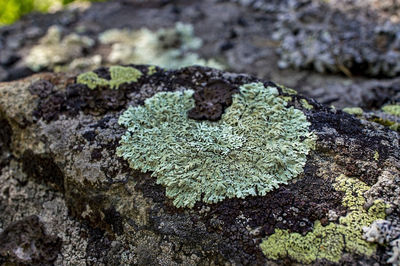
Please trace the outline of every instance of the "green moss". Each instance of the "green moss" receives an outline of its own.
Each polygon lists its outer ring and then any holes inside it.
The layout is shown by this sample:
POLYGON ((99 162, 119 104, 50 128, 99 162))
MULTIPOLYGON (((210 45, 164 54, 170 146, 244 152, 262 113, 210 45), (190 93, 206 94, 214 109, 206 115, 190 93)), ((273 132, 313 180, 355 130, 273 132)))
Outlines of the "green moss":
POLYGON ((137 82, 140 77, 141 77, 142 73, 135 68, 129 67, 116 66, 112 66, 109 70, 110 72, 111 80, 107 80, 99 77, 96 73, 92 72, 88 72, 81 74, 77 77, 77 83, 83 84, 87 86, 91 89, 94 89, 98 87, 104 87, 108 86, 112 89, 118 89, 120 85, 126 83, 137 82))
POLYGON ((300 102, 304 108, 309 110, 313 109, 313 106, 311 104, 310 105, 306 99, 301 99, 300 102))
POLYGON ((252 195, 263 195, 301 174, 307 159, 307 154, 314 145, 316 137, 308 128, 310 124, 301 110, 286 106, 287 102, 278 96, 278 90, 273 87, 266 88, 260 83, 252 83, 241 86, 240 93, 233 95, 233 103, 217 122, 189 120, 186 113, 194 107, 193 91, 159 93, 146 101, 144 106, 130 107, 119 119, 119 123, 128 129, 122 138, 116 153, 129 162, 131 168, 140 170, 144 172, 151 171, 153 177, 157 177, 157 183, 166 187, 166 195, 173 200, 175 207, 193 207, 196 202, 201 200, 207 203, 215 203, 232 197, 243 198, 252 195))
POLYGON ((301 263, 310 263, 318 259, 326 259, 333 262, 339 262, 343 252, 346 251, 350 253, 363 254, 369 256, 373 254, 376 250, 376 246, 364 240, 362 228, 371 224, 376 220, 385 218, 385 205, 383 201, 375 201, 373 205, 367 210, 364 209, 365 201, 363 194, 370 189, 366 184, 358 180, 345 177, 346 176, 342 175, 337 178, 334 186, 336 190, 344 192, 343 205, 349 208, 349 213, 344 217, 340 217, 338 224, 334 223, 330 223, 326 226, 322 226, 319 220, 315 222, 313 231, 308 233, 304 236, 297 233, 291 233, 287 230, 278 229, 270 236, 261 243, 260 247, 267 258, 276 260, 280 258, 289 257, 301 263))
POLYGON ((349 114, 358 115, 360 116, 363 115, 363 110, 359 107, 347 107, 342 109, 344 113, 345 112, 349 114))
POLYGON ((397 105, 387 105, 383 107, 382 106, 382 111, 389 114, 400 117, 400 104, 395 104, 397 105))

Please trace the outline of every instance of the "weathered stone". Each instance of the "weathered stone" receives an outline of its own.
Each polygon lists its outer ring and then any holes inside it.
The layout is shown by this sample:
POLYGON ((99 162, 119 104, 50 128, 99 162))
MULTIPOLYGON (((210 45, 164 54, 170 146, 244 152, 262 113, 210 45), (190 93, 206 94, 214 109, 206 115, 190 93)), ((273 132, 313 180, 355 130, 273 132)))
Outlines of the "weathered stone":
MULTIPOLYGON (((276 88, 278 95, 292 107, 303 112, 310 124, 309 128, 317 137, 314 150, 309 153, 303 172, 286 185, 282 185, 264 195, 225 199, 213 205, 199 201, 191 208, 176 208, 164 189, 151 174, 131 169, 126 161, 115 155, 119 142, 126 129, 118 124, 118 117, 130 106, 139 106, 159 92, 176 92, 190 89, 194 91, 194 108, 188 112, 188 119, 201 119, 195 123, 218 121, 231 105, 232 97, 243 84, 260 81, 248 75, 228 73, 209 68, 191 67, 168 71, 158 68, 148 74, 148 66, 132 66, 144 73, 137 81, 123 84, 116 90, 105 87, 92 89, 76 83, 75 78, 60 74, 39 74, 20 81, 0 84, 0 120, 3 125, 0 129, 0 152, 9 153, 8 160, 2 160, 6 172, 17 165, 24 174, 7 175, 8 179, 18 178, 25 182, 34 182, 58 191, 73 217, 89 226, 84 237, 86 250, 79 260, 94 263, 153 265, 210 264, 253 264, 307 262, 316 264, 331 263, 349 264, 359 262, 367 264, 385 263, 390 246, 383 246, 379 248, 363 239, 361 228, 353 228, 349 218, 360 219, 367 213, 390 221, 400 214, 399 203, 400 192, 396 187, 399 183, 399 133, 383 126, 328 107, 273 83, 261 81, 266 87, 276 88), (355 247, 336 245, 336 255, 294 257, 292 251, 275 257, 263 253, 260 244, 271 236, 277 237, 276 232, 298 233, 295 237, 318 237, 321 232, 336 240, 351 233, 359 245, 355 247), (323 232, 324 228, 341 228, 334 232, 323 232)), ((74 243, 67 243, 61 252, 67 256, 64 261, 73 261, 67 251, 74 243)), ((105 79, 108 71, 104 69, 94 72, 105 79)), ((294 240, 288 249, 301 246, 294 240)), ((313 248, 317 250, 321 248, 317 240, 313 248)), ((57 261, 62 263, 60 256, 57 261)))
POLYGON ((0 261, 9 261, 24 264, 51 263, 55 261, 61 248, 61 239, 56 236, 47 235, 43 224, 37 216, 29 216, 8 226, 5 230, 0 233, 0 261))

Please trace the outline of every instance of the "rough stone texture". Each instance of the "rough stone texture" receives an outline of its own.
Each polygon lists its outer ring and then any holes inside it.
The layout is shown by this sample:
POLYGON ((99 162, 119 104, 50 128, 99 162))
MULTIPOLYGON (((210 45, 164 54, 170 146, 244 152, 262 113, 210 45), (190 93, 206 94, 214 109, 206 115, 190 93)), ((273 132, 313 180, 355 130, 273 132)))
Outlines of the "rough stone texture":
MULTIPOLYGON (((165 197, 165 188, 157 184, 150 174, 131 170, 126 162, 115 154, 118 143, 125 129, 118 125, 118 117, 130 105, 138 106, 159 91, 195 90, 195 98, 201 119, 218 120, 213 110, 204 110, 203 101, 217 103, 226 109, 229 105, 229 95, 241 85, 259 80, 253 77, 199 67, 191 67, 173 71, 167 71, 157 68, 155 73, 146 75, 148 66, 134 66, 145 74, 135 83, 125 84, 118 90, 92 90, 82 85, 75 85, 75 77, 61 74, 39 74, 20 81, 0 84, 0 133, 2 171, 0 177, 0 226, 3 230, 12 223, 30 215, 38 215, 49 235, 56 235, 64 241, 55 264, 103 264, 172 265, 246 264, 251 265, 296 263, 289 258, 277 261, 268 260, 259 247, 262 240, 272 234, 276 228, 302 234, 312 231, 317 220, 322 224, 334 223, 351 211, 342 202, 344 193, 334 189, 335 179, 342 174, 360 180, 372 188, 364 194, 367 209, 378 198, 390 205, 385 219, 391 221, 400 213, 398 188, 400 160, 399 155, 399 133, 379 124, 358 119, 354 116, 325 106, 311 99, 292 94, 286 89, 271 82, 263 82, 269 86, 277 86, 280 96, 290 98, 289 105, 302 110, 311 124, 311 128, 318 137, 315 150, 310 153, 303 173, 287 185, 283 185, 264 196, 225 200, 217 204, 196 203, 193 209, 175 208, 171 199, 165 197)), ((385 264, 390 247, 380 246, 372 257, 343 252, 340 264, 385 264)), ((330 263, 322 260, 312 262, 317 265, 330 263)))
POLYGON ((11 224, 0 233, 0 260, 21 263, 50 263, 55 261, 61 248, 61 239, 55 236, 46 235, 43 223, 40 222, 38 216, 32 215, 11 224))
POLYGON ((0 28, 0 80, 13 80, 33 74, 24 61, 30 50, 53 24, 61 29, 63 37, 74 33, 96 40, 94 45, 83 50, 87 60, 76 65, 95 65, 109 56, 111 45, 101 44, 97 36, 109 29, 127 29, 136 30, 145 27, 155 31, 163 27, 173 27, 177 21, 193 25, 195 35, 203 40, 203 46, 198 49, 199 56, 205 59, 216 58, 223 62, 230 71, 247 73, 294 88, 324 104, 332 104, 339 108, 357 106, 369 109, 378 109, 386 103, 400 101, 399 63, 399 2, 391 0, 334 0, 330 1, 312 0, 231 0, 177 1, 153 0, 149 1, 133 0, 118 0, 95 4, 85 10, 76 9, 45 15, 30 15, 13 25, 0 28), (374 67, 378 69, 376 73, 370 70, 374 67))

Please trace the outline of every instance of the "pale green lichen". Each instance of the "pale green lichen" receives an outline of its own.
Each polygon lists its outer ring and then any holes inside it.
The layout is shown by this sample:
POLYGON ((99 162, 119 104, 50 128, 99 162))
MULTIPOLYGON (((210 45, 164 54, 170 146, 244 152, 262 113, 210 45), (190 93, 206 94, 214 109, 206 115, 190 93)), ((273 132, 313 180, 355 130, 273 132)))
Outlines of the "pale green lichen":
POLYGON ((69 62, 75 58, 83 56, 84 50, 91 47, 95 44, 94 40, 86 36, 81 36, 75 33, 70 34, 62 38, 62 31, 60 27, 56 26, 51 26, 48 30, 45 36, 40 39, 38 44, 32 47, 25 59, 27 66, 34 71, 38 71, 44 68, 50 69, 54 69, 69 62))
POLYGON ((99 40, 102 44, 111 45, 111 51, 107 59, 107 61, 113 64, 148 64, 157 65, 164 68, 175 69, 192 65, 202 65, 222 69, 225 67, 214 60, 207 60, 200 58, 196 51, 202 46, 202 40, 194 35, 194 31, 192 25, 178 22, 173 28, 164 28, 154 31, 144 28, 135 31, 127 29, 112 29, 104 32, 99 36, 99 40))
POLYGON ((307 100, 305 99, 301 99, 300 102, 302 105, 302 107, 308 110, 309 110, 313 109, 313 105, 309 104, 307 100))
POLYGON ((128 129, 121 139, 117 154, 127 160, 131 168, 147 172, 152 172, 152 176, 157 178, 157 183, 166 187, 166 195, 173 200, 174 205, 178 207, 193 207, 196 202, 201 200, 207 203, 216 203, 227 198, 263 195, 301 174, 307 159, 307 155, 315 143, 316 136, 308 129, 310 124, 302 111, 287 106, 287 102, 280 98, 275 87, 265 87, 260 83, 253 83, 240 86, 240 93, 233 95, 233 102, 217 122, 189 120, 186 113, 194 107, 193 91, 189 90, 181 92, 162 92, 145 101, 145 106, 131 107, 120 116, 119 123, 128 129))
POLYGON ((388 114, 389 114, 400 117, 400 104, 395 104, 397 105, 387 105, 382 107, 382 111, 388 114))
POLYGON ((345 107, 347 108, 343 108, 342 111, 347 113, 350 114, 361 116, 363 115, 363 110, 359 107, 345 107))
POLYGON ((341 175, 336 180, 334 188, 345 193, 342 204, 349 208, 349 213, 345 216, 340 218, 338 224, 330 222, 327 226, 322 226, 319 220, 315 222, 313 231, 308 233, 304 236, 297 233, 291 233, 287 230, 276 229, 274 233, 262 242, 260 246, 267 258, 276 260, 282 258, 289 257, 301 263, 311 263, 318 259, 326 259, 333 262, 339 262, 344 251, 351 253, 362 254, 370 256, 376 251, 376 245, 369 243, 363 239, 363 227, 369 225, 375 221, 384 218, 386 205, 383 201, 377 200, 373 204, 368 210, 364 209, 365 202, 364 193, 370 189, 366 184, 358 180, 341 175))
POLYGON ((88 86, 91 90, 99 87, 109 87, 112 89, 118 89, 121 84, 128 83, 137 82, 140 77, 141 77, 142 73, 137 69, 132 67, 113 66, 109 68, 111 79, 107 80, 99 77, 96 73, 92 72, 88 72, 81 74, 77 77, 77 83, 82 84, 88 86))

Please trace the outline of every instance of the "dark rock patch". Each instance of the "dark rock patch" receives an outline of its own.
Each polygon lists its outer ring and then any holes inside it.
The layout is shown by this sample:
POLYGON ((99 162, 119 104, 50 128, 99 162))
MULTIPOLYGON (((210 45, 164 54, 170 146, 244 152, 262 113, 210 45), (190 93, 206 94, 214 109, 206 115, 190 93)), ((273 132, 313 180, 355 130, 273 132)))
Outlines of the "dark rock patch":
POLYGON ((9 148, 10 148, 12 133, 12 129, 10 125, 6 119, 1 119, 0 117, 0 170, 7 164, 11 156, 9 148))
POLYGON ((91 259, 96 259, 100 261, 107 257, 107 255, 111 247, 111 240, 106 236, 104 231, 97 229, 90 228, 89 233, 88 244, 86 249, 87 251, 87 256, 91 259))
POLYGON ((195 92, 193 96, 195 100, 195 107, 188 111, 188 117, 193 119, 200 120, 208 120, 212 121, 219 120, 225 109, 232 104, 232 94, 233 94, 239 91, 239 88, 223 81, 210 81, 207 85, 203 87, 199 87, 195 92))
POLYGON ((12 263, 16 265, 30 265, 34 264, 41 265, 48 265, 55 261, 60 251, 62 245, 62 241, 59 237, 46 234, 44 225, 37 216, 32 215, 9 225, 4 231, 0 233, 0 261, 12 263))
POLYGON ((21 159, 22 163, 22 168, 25 173, 29 176, 34 178, 40 183, 44 183, 49 185, 62 192, 64 192, 64 174, 57 165, 52 159, 51 155, 36 155, 30 150, 25 151, 21 159))

